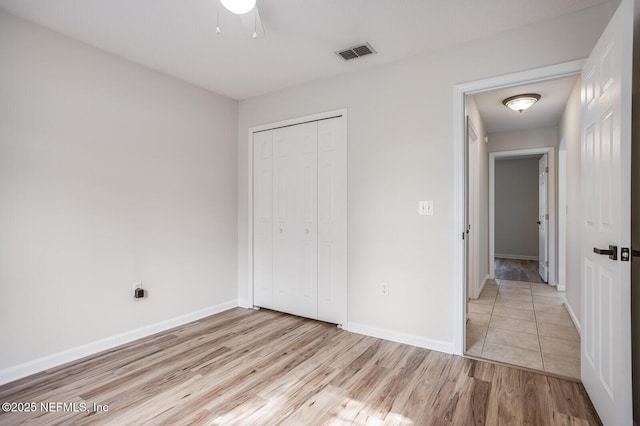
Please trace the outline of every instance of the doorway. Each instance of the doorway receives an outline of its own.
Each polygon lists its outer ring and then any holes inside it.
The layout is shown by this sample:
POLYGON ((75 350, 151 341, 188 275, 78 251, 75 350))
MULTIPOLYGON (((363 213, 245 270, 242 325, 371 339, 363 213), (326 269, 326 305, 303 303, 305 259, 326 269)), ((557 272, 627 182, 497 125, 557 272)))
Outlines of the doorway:
MULTIPOLYGON (((455 194, 454 201, 454 220, 457 225, 453 229, 453 236, 457 242, 454 246, 454 256, 455 264, 460 266, 454 269, 455 297, 459 302, 455 304, 454 321, 454 330, 457 330, 454 336, 454 353, 464 356, 466 340, 466 307, 468 296, 466 281, 466 242, 464 238, 468 224, 466 220, 465 180, 466 172, 465 156, 466 146, 466 96, 505 87, 514 86, 534 82, 540 82, 580 74, 584 60, 578 60, 527 71, 462 84, 454 86, 454 126, 453 130, 454 146, 454 174, 455 178, 454 187, 455 194)), ((487 273, 487 278, 492 279, 491 275, 487 273)))
MULTIPOLYGON (((583 343, 579 353, 582 364, 580 377, 598 413, 606 424, 631 424, 633 417, 632 410, 631 313, 630 306, 631 271, 630 264, 631 226, 631 152, 632 117, 631 112, 634 5, 632 0, 623 0, 580 69, 581 80, 578 107, 572 109, 573 123, 580 123, 578 133, 571 136, 572 145, 580 147, 578 179, 575 188, 580 187, 580 202, 572 205, 582 209, 578 221, 580 228, 573 238, 567 238, 567 244, 575 245, 579 253, 579 277, 569 289, 575 287, 579 298, 574 300, 580 307, 583 343)), ((464 145, 460 132, 462 128, 466 93, 478 92, 502 85, 513 85, 525 80, 522 73, 454 87, 454 124, 455 148, 461 155, 464 145)), ((457 217, 461 226, 467 206, 463 197, 462 184, 456 185, 457 217)), ((539 80, 559 73, 557 67, 525 73, 539 80)), ((460 270, 464 271, 464 244, 457 244, 456 252, 460 270)), ((455 161, 458 180, 463 175, 460 156, 455 161)), ((457 313, 456 324, 462 319, 463 303, 457 313)), ((459 281, 460 291, 464 297, 465 286, 459 281)), ((636 23, 640 12, 635 8, 636 23)))
POLYGON ((494 256, 494 279, 539 283, 547 283, 549 266, 549 219, 547 182, 549 174, 547 170, 548 153, 517 156, 501 156, 494 160, 494 201, 490 203, 495 219, 493 225, 494 256))
MULTIPOLYGON (((542 281, 552 285, 556 284, 556 205, 556 194, 555 153, 552 147, 540 148, 489 153, 489 260, 503 259, 532 260, 537 264, 547 263, 537 268, 542 281), (545 201, 540 201, 539 179, 545 179, 545 201), (546 157, 548 171, 539 171, 540 159, 546 157), (518 197, 515 208, 510 199, 518 197), (544 237, 538 237, 544 231, 544 237), (546 275, 541 271, 544 267, 546 275), (497 174, 501 179, 496 179, 497 174)), ((496 261, 490 264, 490 275, 494 278, 502 278, 496 275, 496 261)), ((534 275, 525 281, 538 281, 534 275)))
MULTIPOLYGON (((551 124, 538 124, 534 114, 512 115, 517 120, 530 119, 536 122, 528 127, 512 129, 493 129, 492 123, 477 123, 479 117, 466 109, 465 113, 474 117, 474 122, 481 130, 485 157, 479 161, 487 163, 485 177, 469 177, 467 205, 469 219, 464 223, 469 224, 477 208, 472 197, 473 182, 487 180, 487 194, 478 201, 480 211, 483 204, 490 210, 484 226, 488 241, 479 251, 485 251, 487 264, 479 266, 488 272, 480 294, 474 294, 472 284, 466 288, 468 319, 465 329, 465 351, 467 355, 549 372, 572 378, 580 378, 579 355, 579 337, 570 315, 564 305, 564 295, 554 287, 539 281, 547 281, 555 286, 558 278, 557 251, 557 179, 558 119, 563 113, 567 100, 578 80, 574 73, 567 73, 559 77, 525 82, 524 88, 512 83, 508 88, 495 87, 474 93, 517 91, 533 86, 549 89, 565 83, 565 99, 551 124), (514 192, 497 207, 503 189, 496 190, 499 164, 511 164, 513 174, 524 168, 525 162, 530 173, 526 190, 519 184, 521 179, 514 174, 506 179, 514 192), (512 262, 531 263, 530 275, 503 277, 496 269, 496 260, 506 263, 512 262), (528 216, 518 211, 514 202, 517 197, 529 200, 528 216), (513 242, 528 242, 529 248, 505 245, 504 233, 513 242), (517 234, 525 228, 528 232, 526 238, 517 234)), ((470 277, 479 256, 472 256, 471 249, 466 259, 470 277)), ((469 96, 469 104, 475 104, 483 112, 480 96, 469 96)), ((473 225, 466 246, 472 246, 473 237, 483 239, 473 232, 473 225)), ((472 158, 474 146, 468 138, 468 157, 472 158)), ((471 176, 475 173, 471 161, 466 170, 471 176)), ((543 99, 552 100, 553 96, 543 91, 543 99)), ((482 222, 475 230, 482 232, 482 222)), ((509 115, 514 113, 501 106, 509 115)))
POLYGON ((564 304, 564 293, 543 281, 556 279, 547 275, 556 265, 545 256, 555 244, 555 233, 546 231, 556 228, 555 199, 555 147, 494 152, 489 153, 490 260, 492 264, 492 275, 477 299, 471 298, 468 304, 469 318, 467 325, 466 355, 548 372, 575 379, 580 378, 579 348, 580 342, 579 335, 564 304), (545 231, 544 238, 539 235, 545 231))

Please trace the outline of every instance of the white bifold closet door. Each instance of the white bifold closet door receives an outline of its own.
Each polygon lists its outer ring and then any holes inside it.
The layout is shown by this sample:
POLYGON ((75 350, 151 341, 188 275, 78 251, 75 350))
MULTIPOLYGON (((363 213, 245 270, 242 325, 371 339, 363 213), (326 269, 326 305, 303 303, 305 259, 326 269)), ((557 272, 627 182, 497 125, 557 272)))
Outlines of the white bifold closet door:
POLYGON ((342 118, 338 117, 254 133, 253 203, 254 207, 254 305, 315 319, 342 324, 346 322, 346 142, 342 118))
POLYGON ((281 311, 317 319, 317 122, 312 122, 273 130, 274 151, 273 171, 273 308, 281 311))

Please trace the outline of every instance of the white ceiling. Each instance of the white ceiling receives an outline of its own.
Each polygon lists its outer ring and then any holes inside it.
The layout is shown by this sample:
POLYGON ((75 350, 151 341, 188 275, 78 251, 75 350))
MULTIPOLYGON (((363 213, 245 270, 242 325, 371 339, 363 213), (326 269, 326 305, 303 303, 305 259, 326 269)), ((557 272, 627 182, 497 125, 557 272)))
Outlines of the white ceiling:
POLYGON ((367 68, 446 46, 468 41, 540 21, 564 15, 602 3, 607 0, 285 0, 257 0, 266 35, 253 41, 248 32, 243 31, 238 18, 220 7, 221 35, 215 35, 217 0, 0 0, 0 7, 8 12, 146 66, 235 99, 244 99, 310 81, 367 68), (332 52, 362 42, 370 42, 379 54, 345 62, 332 52))
POLYGON ((487 133, 493 133, 546 127, 558 125, 568 99, 575 84, 578 76, 571 76, 559 79, 496 90, 473 95, 487 133), (505 98, 524 93, 537 93, 541 95, 541 99, 529 109, 521 113, 506 108, 502 103, 505 98))

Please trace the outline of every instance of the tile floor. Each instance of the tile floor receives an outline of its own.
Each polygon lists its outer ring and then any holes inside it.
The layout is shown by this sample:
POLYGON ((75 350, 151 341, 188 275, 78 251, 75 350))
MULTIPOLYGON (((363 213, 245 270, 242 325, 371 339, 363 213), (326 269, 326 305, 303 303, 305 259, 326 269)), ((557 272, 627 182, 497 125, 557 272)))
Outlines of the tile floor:
POLYGON ((495 279, 487 282, 478 300, 470 300, 468 305, 467 338, 467 353, 471 355, 548 372, 576 379, 580 379, 580 339, 576 329, 564 305, 564 292, 559 292, 553 287, 546 284, 495 279))

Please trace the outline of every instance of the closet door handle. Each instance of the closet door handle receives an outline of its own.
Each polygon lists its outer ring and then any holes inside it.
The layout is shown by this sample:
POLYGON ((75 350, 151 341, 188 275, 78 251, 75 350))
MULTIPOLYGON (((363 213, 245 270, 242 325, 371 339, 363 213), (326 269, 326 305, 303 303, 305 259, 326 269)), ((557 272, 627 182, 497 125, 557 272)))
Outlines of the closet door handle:
POLYGON ((613 260, 617 260, 617 246, 610 245, 608 250, 606 249, 601 249, 595 248, 593 249, 594 253, 601 255, 608 255, 609 259, 613 260))
POLYGON ((305 234, 309 234, 310 232, 311 231, 307 228, 305 228, 305 234))
POLYGON ((282 234, 283 232, 283 228, 279 228, 279 233, 282 234))

